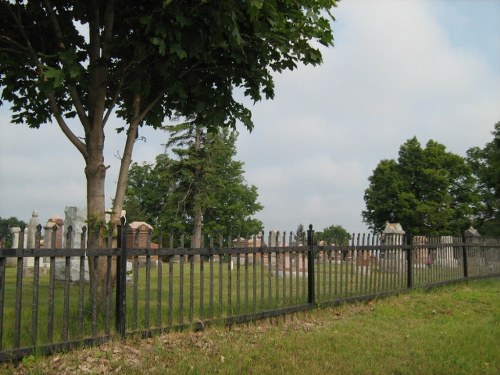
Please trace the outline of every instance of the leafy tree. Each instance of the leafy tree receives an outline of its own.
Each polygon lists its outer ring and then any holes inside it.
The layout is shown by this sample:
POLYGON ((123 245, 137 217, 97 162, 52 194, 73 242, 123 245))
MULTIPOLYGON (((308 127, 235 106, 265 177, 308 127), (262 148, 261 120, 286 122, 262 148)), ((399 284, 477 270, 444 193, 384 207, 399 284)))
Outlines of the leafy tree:
MULTIPOLYGON (((274 97, 274 83, 272 73, 295 69, 298 63, 317 65, 323 60, 317 44, 328 46, 334 44, 330 21, 326 17, 336 0, 289 1, 279 0, 230 0, 215 2, 200 0, 173 1, 99 0, 78 1, 74 0, 22 0, 16 1, 0 0, 0 78, 1 100, 11 103, 12 123, 23 123, 34 129, 54 120, 85 161, 89 248, 101 247, 102 237, 94 235, 103 229, 105 214, 105 180, 107 168, 104 158, 105 127, 114 113, 123 121, 117 130, 124 133, 124 143, 111 219, 117 223, 122 209, 134 145, 140 125, 158 127, 171 116, 191 116, 204 123, 235 127, 236 121, 241 121, 249 130, 253 127, 250 110, 235 98, 235 89, 255 101, 274 97)), ((98 293, 101 298, 105 288, 105 258, 99 258, 98 293)))
POLYGON ((174 186, 174 177, 172 176, 171 165, 172 161, 167 154, 161 154, 156 157, 154 164, 144 163, 140 165, 136 163, 132 164, 129 173, 129 177, 124 206, 126 209, 127 220, 130 222, 135 221, 145 221, 155 226, 161 225, 161 213, 168 209, 169 199, 172 190, 174 186))
POLYGON ((303 224, 299 224, 296 231, 294 235, 294 240, 296 245, 307 245, 307 233, 305 229, 303 224))
POLYGON ((254 101, 274 97, 274 83, 272 73, 295 69, 299 63, 317 65, 323 60, 317 45, 333 45, 333 35, 328 15, 336 0, 290 1, 227 0, 214 3, 202 0, 177 1, 47 0, 42 2, 30 0, 12 2, 0 0, 0 86, 3 100, 11 103, 12 121, 36 128, 55 119, 62 131, 84 158, 87 183, 87 206, 90 231, 101 225, 104 219, 105 201, 104 183, 107 169, 103 155, 105 144, 105 127, 114 112, 124 123, 118 130, 124 132, 125 140, 116 192, 113 202, 113 213, 121 212, 134 143, 138 135, 139 126, 161 126, 165 119, 175 115, 192 116, 204 123, 234 127, 239 120, 252 129, 251 112, 233 95, 236 88, 254 101), (75 116, 81 127, 67 121, 75 116))
POLYGON ((375 231, 380 231, 387 220, 399 222, 407 232, 431 234, 458 234, 467 227, 468 219, 477 205, 479 198, 471 170, 465 159, 452 153, 447 152, 445 147, 431 139, 423 149, 415 136, 400 147, 398 160, 382 160, 369 178, 370 184, 364 195, 366 210, 362 212, 363 220, 375 231))
POLYGON ((235 160, 237 132, 226 129, 207 131, 205 129, 187 124, 168 127, 171 133, 168 147, 176 158, 170 158, 165 155, 158 156, 154 165, 133 165, 131 169, 126 201, 127 217, 142 215, 142 220, 146 219, 166 230, 193 234, 192 246, 200 246, 202 226, 205 233, 220 233, 238 235, 254 234, 262 230, 262 223, 251 216, 263 208, 257 201, 258 194, 255 186, 248 186, 243 177, 243 163, 235 160), (133 214, 128 210, 131 206, 133 214))
POLYGON ((235 235, 253 235, 263 230, 263 223, 252 216, 262 210, 263 206, 258 201, 258 194, 256 186, 247 184, 244 178, 244 163, 234 159, 236 155, 236 143, 238 132, 223 129, 218 132, 209 132, 205 151, 207 158, 205 176, 204 193, 209 196, 207 200, 212 203, 203 207, 203 225, 206 232, 219 233, 227 233, 235 235))
POLYGON ((495 123, 495 129, 492 133, 494 137, 492 141, 486 144, 484 148, 474 147, 467 151, 467 159, 478 182, 478 188, 480 192, 481 202, 475 214, 475 220, 481 233, 488 235, 500 235, 500 122, 495 123))
POLYGON ((12 235, 9 228, 16 227, 21 227, 24 225, 28 225, 24 221, 20 220, 15 217, 4 218, 0 217, 0 237, 1 245, 0 247, 11 248, 13 239, 12 235))
POLYGON ((347 230, 340 225, 332 225, 325 228, 320 232, 316 232, 314 236, 316 243, 323 241, 330 245, 334 244, 337 245, 344 245, 348 244, 349 239, 350 240, 351 236, 347 230))

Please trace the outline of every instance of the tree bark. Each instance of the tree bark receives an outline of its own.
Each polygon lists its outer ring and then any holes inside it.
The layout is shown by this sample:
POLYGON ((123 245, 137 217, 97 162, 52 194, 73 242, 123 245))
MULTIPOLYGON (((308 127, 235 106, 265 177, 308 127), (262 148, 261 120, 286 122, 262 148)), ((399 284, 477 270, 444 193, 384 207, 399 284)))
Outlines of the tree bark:
MULTIPOLYGON (((104 242, 106 225, 105 220, 105 180, 107 167, 104 164, 103 150, 104 140, 104 132, 102 127, 94 127, 92 132, 87 139, 87 154, 85 171, 87 182, 87 209, 88 231, 88 249, 92 250, 104 248, 104 242)), ((98 307, 104 305, 106 281, 106 257, 97 257, 97 278, 94 280, 93 276, 95 271, 93 257, 88 258, 89 265, 91 288, 96 288, 97 300, 98 307)), ((112 273, 112 280, 115 277, 112 273)))
POLYGON ((127 138, 122 158, 120 163, 120 167, 114 200, 113 201, 113 207, 111 215, 111 223, 116 226, 120 223, 121 214, 123 209, 123 205, 128 179, 128 173, 132 160, 132 154, 137 132, 137 125, 131 124, 127 132, 127 138))
MULTIPOLYGON (((197 249, 201 248, 202 225, 203 217, 203 212, 201 203, 198 196, 200 192, 200 184, 203 172, 201 166, 197 165, 195 170, 194 183, 194 195, 193 199, 195 203, 194 204, 194 223, 192 243, 192 248, 197 249)), ((195 141, 195 149, 197 154, 201 151, 201 128, 197 126, 196 128, 195 141)), ((199 255, 195 257, 195 261, 201 260, 199 255)))

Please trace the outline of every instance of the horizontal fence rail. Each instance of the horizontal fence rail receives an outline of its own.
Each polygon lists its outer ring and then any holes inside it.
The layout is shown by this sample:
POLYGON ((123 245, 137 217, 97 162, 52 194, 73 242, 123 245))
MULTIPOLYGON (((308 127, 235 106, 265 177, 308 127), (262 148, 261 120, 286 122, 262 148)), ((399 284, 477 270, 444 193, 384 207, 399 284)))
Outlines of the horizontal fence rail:
MULTIPOLYGON (((350 301, 375 298, 415 288, 424 288, 468 279, 500 276, 500 239, 476 237, 436 237, 387 235, 383 236, 355 235, 345 244, 315 245, 311 225, 305 245, 294 242, 293 234, 270 232, 268 236, 254 236, 249 239, 205 237, 202 248, 187 248, 183 237, 170 236, 167 247, 161 242, 155 247, 151 242, 151 231, 142 244, 138 235, 130 237, 130 228, 120 226, 117 241, 107 238, 108 247, 102 249, 72 248, 72 228, 67 228, 65 248, 40 248, 40 227, 34 248, 23 249, 24 228, 21 232, 20 248, 14 249, 0 249, 0 361, 16 360, 33 353, 50 353, 83 345, 98 344, 112 338, 136 334, 144 336, 189 327, 200 329, 210 323, 231 324, 287 314, 322 306, 334 305, 350 301)), ((87 241, 85 227, 81 236, 81 245, 87 241)), ((57 226, 52 235, 55 243, 57 226)))

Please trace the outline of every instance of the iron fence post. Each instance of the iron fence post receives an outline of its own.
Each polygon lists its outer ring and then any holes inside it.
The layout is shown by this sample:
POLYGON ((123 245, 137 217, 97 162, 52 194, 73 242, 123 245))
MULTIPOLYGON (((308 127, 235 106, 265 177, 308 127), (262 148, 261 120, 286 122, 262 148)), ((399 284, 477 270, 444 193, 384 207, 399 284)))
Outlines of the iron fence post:
POLYGON ((117 277, 116 300, 116 329, 122 338, 125 338, 126 328, 126 281, 127 259, 127 232, 124 218, 122 216, 121 221, 121 225, 118 225, 117 245, 121 253, 118 255, 117 268, 117 277))
POLYGON ((314 233, 312 224, 310 224, 307 233, 308 255, 308 303, 312 305, 315 301, 315 287, 314 266, 314 257, 315 259, 313 240, 314 233))
POLYGON ((413 267, 412 263, 413 245, 413 237, 411 233, 408 233, 406 238, 407 256, 407 288, 409 289, 413 288, 413 271, 412 273, 413 267))
POLYGON ((467 237, 464 232, 462 235, 463 249, 463 254, 462 252, 463 258, 463 268, 464 278, 468 278, 468 266, 467 247, 467 237))

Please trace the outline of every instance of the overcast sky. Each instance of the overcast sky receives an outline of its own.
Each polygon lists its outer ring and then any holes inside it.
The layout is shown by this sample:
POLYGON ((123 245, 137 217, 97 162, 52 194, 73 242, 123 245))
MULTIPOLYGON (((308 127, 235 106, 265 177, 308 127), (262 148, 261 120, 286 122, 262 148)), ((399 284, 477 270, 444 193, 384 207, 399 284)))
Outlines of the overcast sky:
MULTIPOLYGON (((257 216, 267 229, 295 230, 299 224, 313 224, 317 231, 331 225, 341 225, 352 233, 368 231, 360 215, 365 206, 363 196, 373 170, 382 159, 396 158, 400 146, 415 135, 424 146, 430 138, 444 144, 449 151, 464 156, 467 149, 490 142, 495 123, 500 121, 500 0, 342 0, 334 11, 337 20, 334 24, 335 47, 324 51, 324 65, 315 68, 305 67, 276 76, 276 100, 257 103, 253 108, 254 131, 250 133, 240 127, 237 158, 245 163, 246 179, 249 184, 256 185, 264 208, 257 216)), ((85 206, 86 188, 83 159, 55 125, 48 125, 38 130, 10 124, 10 113, 5 106, 0 108, 0 217, 14 216, 28 221, 34 208, 40 212, 40 222, 55 214, 63 216, 65 206, 85 206)), ((109 205, 114 192, 119 162, 114 155, 120 150, 123 139, 112 132, 121 122, 108 123, 106 162, 110 167, 107 177, 106 194, 109 205)), ((146 141, 135 146, 134 161, 152 162, 166 141, 164 132, 140 130, 146 141)))

